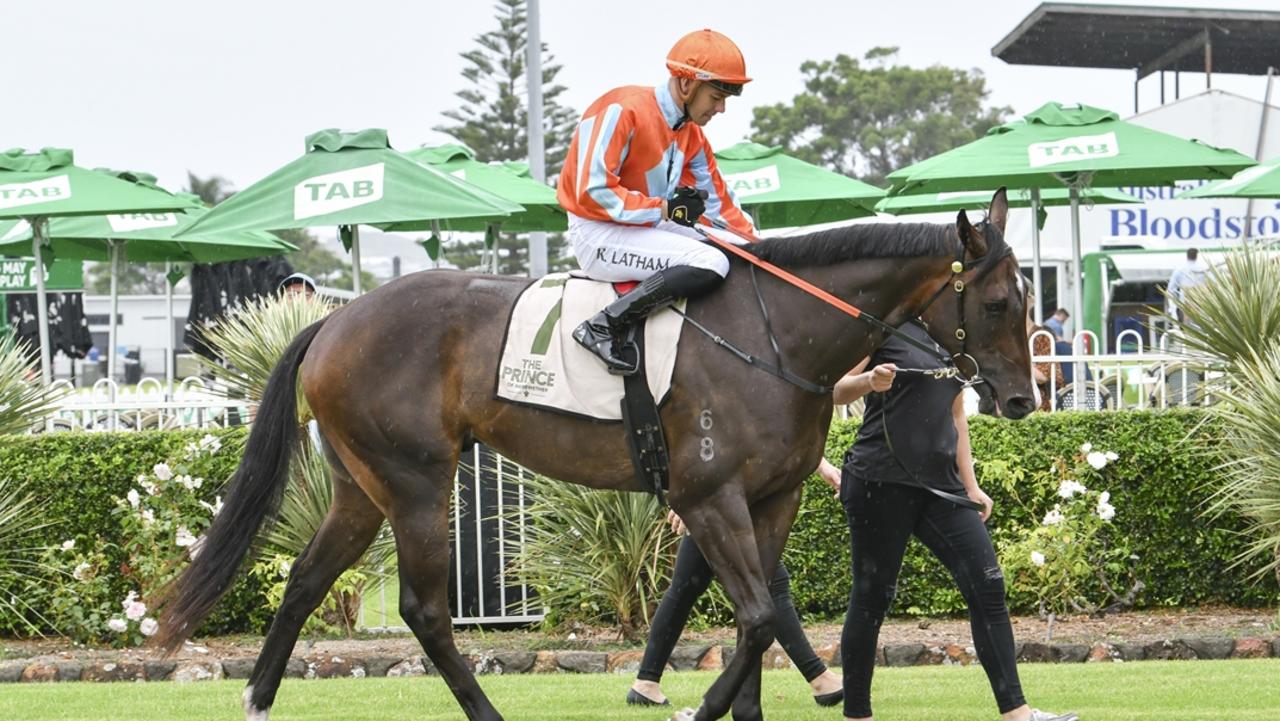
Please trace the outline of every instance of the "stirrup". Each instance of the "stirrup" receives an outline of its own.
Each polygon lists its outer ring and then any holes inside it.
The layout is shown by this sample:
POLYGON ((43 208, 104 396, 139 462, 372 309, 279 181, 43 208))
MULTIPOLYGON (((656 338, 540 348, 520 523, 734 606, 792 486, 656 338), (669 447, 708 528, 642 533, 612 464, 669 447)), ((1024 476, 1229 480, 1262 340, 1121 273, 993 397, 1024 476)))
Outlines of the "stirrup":
POLYGON ((582 346, 602 360, 610 374, 625 376, 637 373, 638 362, 628 362, 618 351, 620 346, 632 348, 632 356, 638 358, 634 343, 620 344, 611 332, 594 323, 595 318, 582 322, 573 332, 572 337, 582 346))

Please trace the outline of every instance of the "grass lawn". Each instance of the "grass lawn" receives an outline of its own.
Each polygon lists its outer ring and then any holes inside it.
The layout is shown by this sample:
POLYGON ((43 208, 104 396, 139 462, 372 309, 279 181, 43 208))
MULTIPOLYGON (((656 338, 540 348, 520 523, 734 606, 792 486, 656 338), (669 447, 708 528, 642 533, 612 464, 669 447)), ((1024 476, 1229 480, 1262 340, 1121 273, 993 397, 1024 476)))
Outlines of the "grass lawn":
MULTIPOLYGON (((1149 662, 1126 664, 1025 665, 1022 669, 1023 686, 1032 703, 1053 710, 1071 709, 1079 712, 1083 721, 1275 721, 1280 707, 1280 659, 1241 661, 1149 662)), ((163 683, 7 684, 0 688, 0 719, 86 721, 234 720, 243 718, 239 706, 242 681, 185 684, 163 683)), ((279 694, 271 720, 394 721, 460 719, 462 715, 439 677, 286 681, 279 694)), ((659 721, 667 716, 662 710, 627 708, 621 701, 632 678, 622 675, 481 676, 481 683, 504 716, 512 721, 628 719, 659 721)), ((875 681, 878 718, 884 721, 991 721, 999 718, 980 667, 936 667, 879 669, 875 681)), ((794 671, 766 671, 764 680, 766 716, 774 721, 838 721, 839 709, 821 709, 810 701, 809 690, 794 671)), ((667 674, 663 687, 677 704, 694 706, 713 676, 705 671, 667 674)))

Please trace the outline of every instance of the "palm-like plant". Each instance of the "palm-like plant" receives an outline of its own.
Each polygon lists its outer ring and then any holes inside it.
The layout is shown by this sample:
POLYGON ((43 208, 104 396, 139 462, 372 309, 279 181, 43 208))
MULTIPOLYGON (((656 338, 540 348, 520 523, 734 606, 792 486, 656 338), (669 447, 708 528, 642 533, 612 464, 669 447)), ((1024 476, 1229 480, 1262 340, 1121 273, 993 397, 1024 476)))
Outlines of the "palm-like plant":
MULTIPOLYGON (((304 444, 296 456, 290 486, 283 497, 275 524, 268 530, 263 539, 267 552, 281 554, 292 558, 300 555, 319 529, 332 503, 333 491, 331 472, 321 453, 309 444, 304 444)), ((385 523, 357 567, 374 582, 382 581, 376 576, 384 569, 395 564, 395 550, 394 539, 385 523)), ((358 615, 362 590, 366 584, 362 583, 357 593, 346 594, 337 584, 329 590, 341 618, 337 619, 348 632, 354 627, 358 615)))
POLYGON ((645 625, 666 584, 677 537, 666 529, 663 511, 656 498, 649 494, 593 490, 533 475, 524 480, 526 491, 533 500, 526 506, 526 530, 523 542, 509 541, 510 569, 513 579, 538 589, 540 603, 557 612, 563 618, 617 623, 622 636, 632 640, 645 625))
POLYGON ((6 434, 23 432, 32 428, 48 415, 52 408, 54 393, 40 383, 39 379, 30 375, 33 368, 32 356, 26 344, 11 333, 0 334, 0 434, 6 434))
POLYGON ((1219 392, 1226 402, 1211 406, 1211 411, 1222 424, 1225 444, 1213 451, 1224 453, 1224 485, 1213 494, 1209 508, 1215 514, 1233 513, 1245 518, 1247 533, 1254 538, 1237 561, 1241 563, 1260 558, 1266 561, 1258 573, 1274 572, 1280 577, 1280 358, 1280 264, 1273 253, 1252 245, 1229 254, 1225 262, 1211 270, 1205 283, 1187 290, 1181 303, 1186 320, 1176 325, 1189 351, 1215 359, 1228 368, 1228 382, 1219 392))
POLYGON ((1275 254, 1253 246, 1246 246, 1225 256, 1225 262, 1210 271, 1205 283, 1186 290, 1180 304, 1187 321, 1174 323, 1189 351, 1214 358, 1233 366, 1240 362, 1250 362, 1255 356, 1280 343, 1280 263, 1276 262, 1275 254))
MULTIPOLYGON (((306 327, 326 317, 334 308, 318 296, 284 295, 259 299, 219 321, 204 326, 198 331, 206 342, 228 365, 223 365, 202 359, 201 363, 213 376, 227 387, 228 393, 255 403, 260 401, 268 379, 277 362, 297 334, 306 327)), ((299 394, 299 409, 306 408, 299 394)))
MULTIPOLYGON (((298 332, 328 315, 334 308, 320 298, 298 295, 287 295, 257 300, 216 325, 206 326, 201 332, 208 345, 229 364, 224 366, 205 361, 206 367, 235 395, 257 402, 261 399, 271 372, 298 332)), ((329 509, 333 495, 331 470, 319 451, 309 443, 310 434, 303 433, 304 441, 295 456, 290 483, 286 489, 276 521, 264 538, 268 550, 292 557, 299 556, 317 532, 329 509)), ((376 578, 394 558, 394 541, 385 528, 356 567, 365 577, 376 578)), ((337 605, 342 615, 341 621, 349 631, 358 611, 360 592, 345 594, 335 589, 337 605)), ((300 424, 309 415, 299 389, 300 424)))
POLYGON ((1253 538, 1236 563, 1259 558, 1268 561, 1254 573, 1259 577, 1268 572, 1275 572, 1280 579, 1280 410, 1280 344, 1273 344, 1267 351, 1242 360, 1236 365, 1237 383, 1225 395, 1228 402, 1215 407, 1215 414, 1222 422, 1227 460, 1220 467, 1226 482, 1212 497, 1211 510, 1219 514, 1231 512, 1245 518, 1245 533, 1253 538))
POLYGON ((28 595, 24 589, 46 582, 43 578, 48 571, 37 559, 42 548, 37 545, 36 532, 49 525, 42 521, 38 506, 32 497, 21 492, 16 481, 0 478, 0 614, 6 618, 11 626, 25 627, 33 633, 39 634, 41 629, 30 620, 40 618, 39 610, 23 599, 28 595))

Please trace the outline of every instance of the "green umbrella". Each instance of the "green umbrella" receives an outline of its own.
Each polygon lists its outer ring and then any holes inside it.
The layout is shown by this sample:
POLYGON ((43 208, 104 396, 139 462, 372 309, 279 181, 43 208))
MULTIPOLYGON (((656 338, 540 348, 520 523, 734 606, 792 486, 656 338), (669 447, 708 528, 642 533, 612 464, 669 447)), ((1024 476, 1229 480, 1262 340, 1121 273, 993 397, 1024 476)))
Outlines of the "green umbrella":
POLYGON ((728 186, 761 229, 810 225, 875 215, 873 207, 885 194, 884 190, 784 154, 781 149, 748 142, 743 142, 716 153, 718 167, 728 186))
MULTIPOLYGON (((169 319, 168 349, 165 379, 171 384, 173 347, 172 300, 173 283, 182 276, 173 277, 172 262, 213 263, 286 253, 296 250, 295 246, 262 231, 234 231, 196 238, 182 238, 183 231, 208 212, 199 197, 189 194, 174 194, 191 206, 181 212, 153 213, 133 213, 57 218, 50 221, 47 233, 47 248, 58 258, 103 261, 110 263, 111 279, 110 286, 111 306, 108 338, 108 378, 114 378, 118 297, 117 282, 120 266, 125 259, 136 262, 166 262, 166 294, 169 319)), ((0 256, 22 257, 28 254, 32 237, 30 223, 21 220, 0 222, 0 256)), ((144 173, 106 173, 155 188, 154 177, 144 173)))
MULTIPOLYGON (((21 149, 13 149, 0 154, 0 219, 24 219, 31 225, 32 249, 38 267, 43 264, 43 246, 47 243, 46 226, 50 217, 128 213, 164 212, 185 208, 187 202, 153 186, 114 177, 75 166, 72 150, 46 147, 37 153, 27 153, 21 149)), ((51 382, 47 305, 43 273, 36 273, 42 380, 46 384, 51 382)))
POLYGON ((1176 198, 1280 198, 1280 155, 1254 167, 1248 168, 1225 180, 1214 181, 1182 193, 1176 198))
MULTIPOLYGON (((989 205, 992 193, 984 190, 888 196, 876 204, 876 210, 896 215, 965 210, 983 210, 989 205)), ((1110 189, 1087 188, 1081 191, 1080 200, 1087 204, 1139 204, 1143 202, 1129 194, 1110 189)), ((1041 191, 1038 207, 1070 205, 1070 196, 1068 188, 1054 188, 1041 191)), ((1009 207, 1028 207, 1032 206, 1031 189, 1016 189, 1008 192, 1009 207)), ((1043 217, 1037 223, 1043 226, 1043 217)))
POLYGON ((465 145, 447 144, 407 150, 404 154, 422 164, 453 176, 524 208, 522 212, 492 218, 474 217, 439 220, 436 225, 419 220, 386 224, 381 229, 395 232, 444 229, 459 231, 484 232, 489 222, 500 222, 503 230, 513 232, 562 231, 567 229, 567 214, 559 205, 555 189, 531 178, 526 165, 514 163, 488 164, 475 160, 475 153, 465 145))
MULTIPOLYGON (((1002 186, 1033 189, 1068 188, 1072 214, 1074 318, 1081 319, 1079 201, 1082 188, 1172 184, 1176 179, 1225 178, 1255 163, 1252 159, 1237 152, 1170 135, 1119 119, 1114 112, 1089 106, 1066 106, 1049 102, 1020 120, 994 127, 985 137, 889 174, 892 195, 967 190, 993 190, 1002 186)), ((1037 230, 1033 231, 1034 271, 1039 282, 1039 243, 1037 230)))
POLYGON ((340 226, 340 237, 352 254, 354 291, 360 293, 358 224, 381 225, 401 222, 483 217, 502 217, 523 210, 522 206, 505 200, 450 175, 421 164, 391 148, 385 130, 371 129, 350 133, 329 129, 307 136, 304 155, 229 198, 187 229, 188 237, 233 230, 275 230, 319 226, 340 226))

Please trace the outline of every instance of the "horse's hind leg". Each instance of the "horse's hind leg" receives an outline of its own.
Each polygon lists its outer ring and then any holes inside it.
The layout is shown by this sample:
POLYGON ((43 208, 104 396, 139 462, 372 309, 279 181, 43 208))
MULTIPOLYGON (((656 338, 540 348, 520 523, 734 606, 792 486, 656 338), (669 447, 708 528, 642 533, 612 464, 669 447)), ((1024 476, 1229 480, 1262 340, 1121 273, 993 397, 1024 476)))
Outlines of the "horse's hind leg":
POLYGON ((289 658, 304 622, 320 604, 337 578, 361 557, 379 530, 384 516, 330 453, 330 464, 333 469, 333 502, 319 530, 292 566, 283 601, 274 618, 244 694, 244 708, 248 721, 265 721, 278 689, 289 658))
POLYGON ((400 612, 471 721, 501 721, 501 716, 489 701, 454 643, 447 593, 450 559, 449 530, 449 504, 456 462, 434 464, 425 471, 425 476, 416 482, 405 484, 406 495, 396 498, 396 504, 390 511, 392 528, 395 534, 399 561, 401 589, 400 612))

